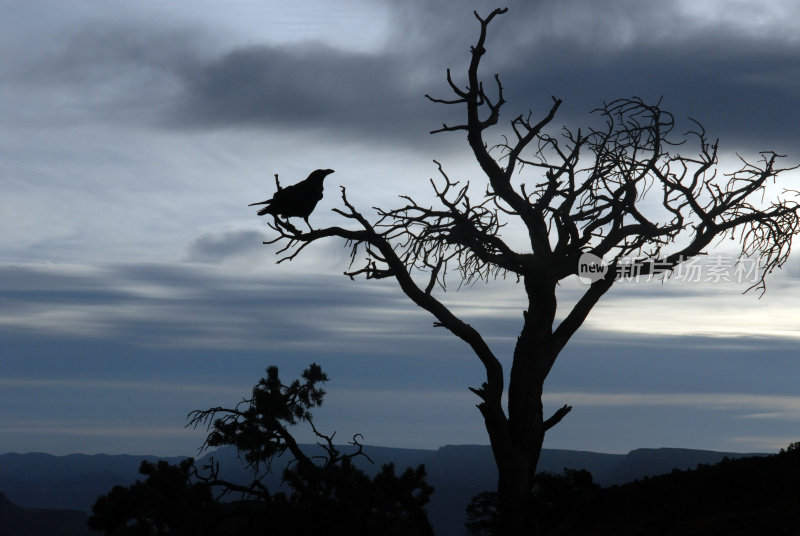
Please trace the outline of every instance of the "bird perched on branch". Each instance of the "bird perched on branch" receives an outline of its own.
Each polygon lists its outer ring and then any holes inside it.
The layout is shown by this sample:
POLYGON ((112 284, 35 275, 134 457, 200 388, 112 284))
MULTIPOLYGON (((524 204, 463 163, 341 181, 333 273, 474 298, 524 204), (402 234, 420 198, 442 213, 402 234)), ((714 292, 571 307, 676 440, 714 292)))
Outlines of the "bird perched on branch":
POLYGON ((281 188, 276 175, 276 184, 278 189, 271 199, 249 205, 247 206, 262 205, 268 205, 257 212, 259 216, 270 214, 276 218, 280 216, 285 218, 296 217, 302 217, 311 229, 308 219, 314 209, 323 196, 323 179, 335 171, 331 169, 319 169, 314 171, 304 180, 296 184, 281 188))

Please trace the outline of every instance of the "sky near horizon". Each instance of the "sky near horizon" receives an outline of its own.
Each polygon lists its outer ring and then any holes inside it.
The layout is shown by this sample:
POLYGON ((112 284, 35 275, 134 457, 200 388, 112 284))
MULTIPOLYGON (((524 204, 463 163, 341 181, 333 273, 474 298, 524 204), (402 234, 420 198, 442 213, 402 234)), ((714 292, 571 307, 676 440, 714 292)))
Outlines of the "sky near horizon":
MULTIPOLYGON (((325 406, 315 413, 318 427, 343 441, 360 432, 367 444, 416 448, 488 442, 470 387, 483 382, 483 369, 464 343, 438 328, 391 283, 345 278, 349 254, 340 241, 316 243, 291 263, 275 264, 277 248, 262 244, 272 233, 246 204, 271 197, 275 173, 288 185, 317 168, 336 169, 310 222, 316 226, 343 224, 331 209, 340 206, 339 184, 357 208, 394 207, 402 193, 433 203, 429 179, 437 176, 436 159, 452 177, 482 183, 462 133, 428 134, 462 110, 426 101, 424 94, 449 98, 445 69, 461 82, 478 28, 472 9, 487 15, 495 5, 486 2, 378 1, 130 1, 0 0, 0 391, 0 452, 195 454, 204 433, 183 428, 188 411, 238 402, 272 363, 287 381, 315 361, 330 375, 325 406)), ((544 389, 547 411, 569 403, 574 409, 546 438, 545 447, 622 453, 638 447, 681 447, 733 451, 775 451, 800 438, 800 260, 795 258, 768 278, 766 295, 743 293, 749 283, 719 280, 620 283, 603 299, 559 359, 544 389)), ((767 149, 786 155, 785 166, 800 164, 800 5, 793 1, 543 1, 515 2, 490 26, 483 74, 499 73, 508 99, 501 122, 532 110, 536 118, 548 112, 552 94, 564 100, 552 128, 589 124, 592 110, 606 101, 636 95, 672 111, 683 131, 697 118, 720 144, 721 172, 734 170, 739 156, 754 161, 767 149)), ((500 280, 448 291, 442 300, 482 332, 506 369, 525 305, 516 283, 500 280)), ((573 303, 582 287, 576 279, 563 285, 560 303, 573 303)), ((800 173, 787 172, 778 187, 800 189, 800 173)), ((716 258, 734 258, 733 243, 716 248, 716 258)))

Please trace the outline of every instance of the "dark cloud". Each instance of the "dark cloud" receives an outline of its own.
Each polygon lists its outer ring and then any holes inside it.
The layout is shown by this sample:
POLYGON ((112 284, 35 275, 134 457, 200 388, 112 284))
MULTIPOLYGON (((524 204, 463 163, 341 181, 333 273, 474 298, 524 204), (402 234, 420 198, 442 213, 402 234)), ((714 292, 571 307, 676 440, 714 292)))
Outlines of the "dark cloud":
MULTIPOLYGON (((712 137, 720 136, 730 150, 752 145, 756 151, 774 147, 782 151, 797 143, 800 114, 796 97, 800 88, 799 45, 763 35, 742 33, 729 26, 708 26, 680 15, 670 3, 613 2, 601 4, 582 2, 536 2, 517 5, 491 25, 484 74, 500 73, 506 89, 508 118, 533 108, 545 111, 553 94, 566 101, 557 123, 586 124, 588 112, 607 100, 636 95, 654 102, 664 96, 664 106, 680 117, 691 116, 706 124, 712 137)), ((457 107, 432 106, 421 97, 425 93, 449 99, 449 89, 444 81, 445 67, 452 66, 455 81, 464 86, 468 49, 477 35, 477 23, 466 8, 455 14, 452 5, 418 2, 395 9, 395 32, 385 51, 367 54, 335 50, 321 45, 283 46, 259 46, 236 50, 211 61, 194 65, 182 75, 185 93, 174 119, 178 123, 202 127, 241 125, 315 129, 377 139, 392 139, 411 144, 426 139, 425 131, 462 115, 457 107)), ((478 6, 482 14, 490 12, 488 6, 478 6)))
MULTIPOLYGON (((633 2, 624 0, 599 3, 580 0, 570 1, 512 2, 508 13, 495 19, 489 29, 486 55, 481 62, 486 87, 494 91, 493 73, 500 74, 507 102, 504 116, 507 120, 532 109, 542 117, 552 103, 551 95, 565 101, 553 125, 559 127, 565 123, 577 128, 593 121, 588 113, 606 101, 635 95, 654 103, 663 97, 663 106, 681 120, 691 116, 705 125, 711 138, 721 138, 721 149, 757 151, 771 149, 792 153, 800 140, 800 106, 796 95, 800 94, 800 43, 777 30, 757 32, 752 25, 694 18, 680 11, 675 2, 633 2)), ((437 9, 422 1, 409 3, 402 12, 404 26, 420 25, 417 48, 437 50, 436 57, 447 57, 457 84, 466 86, 467 43, 472 45, 477 35, 477 21, 463 16, 448 16, 443 5, 437 9)), ((443 80, 430 76, 431 92, 445 99, 452 95, 443 80)), ((482 2, 477 11, 486 16, 493 7, 482 2)), ((684 120, 682 130, 691 126, 684 120)))
POLYGON ((173 119, 180 123, 197 126, 265 125, 276 128, 324 128, 357 135, 383 133, 388 136, 407 131, 411 117, 420 118, 419 105, 424 104, 422 94, 409 83, 406 72, 400 69, 402 63, 391 57, 339 51, 322 45, 308 44, 301 46, 259 46, 236 50, 186 73, 183 77, 185 97, 173 119))
MULTIPOLYGON (((483 1, 464 6, 420 0, 392 5, 390 35, 384 48, 368 53, 337 49, 321 43, 259 44, 226 50, 203 43, 212 32, 207 28, 113 24, 81 29, 64 40, 59 52, 40 61, 23 77, 30 82, 70 88, 76 104, 108 115, 128 112, 128 119, 148 119, 167 126, 200 129, 243 127, 310 131, 356 139, 416 146, 431 142, 427 132, 445 122, 458 121, 464 110, 428 103, 423 94, 447 98, 451 94, 444 79, 445 69, 452 66, 455 82, 465 86, 465 69, 479 28, 470 8, 487 15, 493 6, 483 1)), ((788 149, 797 144, 800 115, 796 96, 800 90, 800 44, 768 26, 761 32, 724 21, 702 20, 680 11, 677 2, 642 3, 623 0, 604 2, 570 1, 511 2, 509 13, 498 18, 490 27, 483 73, 487 79, 499 72, 507 92, 506 120, 531 108, 545 112, 554 94, 566 102, 556 123, 585 124, 587 113, 605 100, 636 95, 652 101, 664 96, 664 105, 680 117, 691 116, 705 123, 711 136, 719 136, 731 149, 743 147, 788 149)))
POLYGON ((549 103, 549 96, 554 95, 565 100, 560 119, 574 125, 584 125, 591 121, 588 111, 616 98, 638 96, 652 103, 662 100, 662 106, 675 114, 681 132, 690 129, 689 116, 705 125, 710 139, 720 138, 722 150, 745 150, 754 152, 773 148, 781 152, 790 152, 800 138, 797 126, 800 114, 796 96, 800 90, 800 76, 796 59, 800 51, 772 50, 763 45, 749 48, 719 39, 706 38, 682 43, 673 47, 661 48, 651 45, 628 48, 613 55, 586 61, 585 49, 572 47, 567 43, 555 43, 556 52, 550 57, 530 56, 525 63, 533 67, 528 72, 512 71, 503 80, 509 88, 509 107, 524 113, 525 100, 539 104, 539 114, 549 103))

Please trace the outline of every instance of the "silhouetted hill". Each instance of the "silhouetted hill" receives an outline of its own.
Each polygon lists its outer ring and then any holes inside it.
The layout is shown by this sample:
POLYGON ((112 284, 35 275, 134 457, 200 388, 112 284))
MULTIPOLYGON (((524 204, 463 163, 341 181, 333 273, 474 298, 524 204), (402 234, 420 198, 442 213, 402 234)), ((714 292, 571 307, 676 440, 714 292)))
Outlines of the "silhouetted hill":
POLYGON ((786 536, 800 534, 800 446, 772 456, 727 458, 715 465, 702 465, 693 470, 682 471, 676 470, 669 474, 650 477, 583 495, 553 534, 577 536, 631 535, 638 534, 681 535, 757 535, 786 536))
POLYGON ((595 475, 595 481, 604 486, 626 483, 647 476, 669 473, 674 469, 693 469, 699 464, 716 464, 726 458, 731 459, 753 456, 757 454, 738 453, 672 448, 644 449, 634 450, 625 455, 620 464, 604 479, 598 478, 599 474, 595 475))
MULTIPOLYGON (((20 454, 0 454, 0 489, 15 504, 30 508, 50 508, 89 511, 97 496, 108 492, 115 485, 129 485, 139 478, 138 469, 142 459, 153 462, 160 458, 152 456, 120 455, 82 455, 54 456, 40 453, 20 454)), ((462 535, 465 509, 472 496, 482 491, 495 489, 496 474, 490 446, 481 445, 448 445, 435 450, 411 449, 365 446, 364 451, 375 461, 374 465, 362 458, 355 459, 356 465, 370 475, 374 475, 384 463, 394 462, 398 471, 421 464, 425 464, 429 483, 436 488, 428 508, 429 516, 438 536, 462 535)), ((565 469, 585 469, 591 472, 596 482, 603 486, 618 484, 647 476, 668 473, 674 469, 692 469, 699 463, 709 464, 746 455, 687 449, 637 449, 626 455, 552 449, 543 449, 539 470, 559 474, 565 469)), ((248 482, 253 476, 238 459, 235 449, 230 447, 217 450, 198 458, 198 465, 206 464, 212 455, 219 462, 224 478, 236 482, 248 482)), ((268 485, 274 488, 278 484, 287 458, 274 461, 268 485)), ((320 447, 306 444, 303 449, 312 455, 320 447)), ((175 464, 182 458, 163 458, 175 464)))
POLYGON ((96 533, 88 529, 86 525, 87 515, 84 511, 23 508, 12 503, 4 494, 0 493, 0 535, 7 536, 88 536, 96 533))

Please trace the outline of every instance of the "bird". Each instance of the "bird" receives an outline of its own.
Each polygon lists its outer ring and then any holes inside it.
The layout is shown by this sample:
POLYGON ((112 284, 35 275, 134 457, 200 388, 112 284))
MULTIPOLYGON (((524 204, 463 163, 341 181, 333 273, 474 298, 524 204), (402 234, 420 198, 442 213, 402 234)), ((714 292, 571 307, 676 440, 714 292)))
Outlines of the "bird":
POLYGON ((311 230, 308 218, 323 196, 323 179, 335 171, 331 169, 317 169, 309 174, 307 178, 295 184, 282 188, 278 184, 278 189, 272 198, 261 202, 253 203, 247 206, 268 205, 257 212, 259 216, 270 214, 276 218, 280 216, 287 218, 292 217, 302 217, 311 230))

